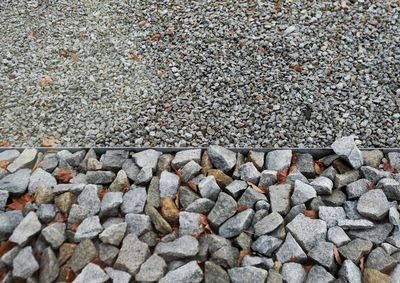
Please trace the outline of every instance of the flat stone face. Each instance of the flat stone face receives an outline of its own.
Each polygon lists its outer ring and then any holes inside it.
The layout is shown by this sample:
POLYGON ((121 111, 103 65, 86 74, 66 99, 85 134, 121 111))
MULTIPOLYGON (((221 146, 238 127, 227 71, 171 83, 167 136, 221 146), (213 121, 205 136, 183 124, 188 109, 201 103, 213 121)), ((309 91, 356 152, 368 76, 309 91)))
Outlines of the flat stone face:
POLYGON ((361 257, 369 253, 373 246, 371 242, 367 240, 357 239, 356 239, 343 246, 338 249, 340 253, 343 257, 352 261, 356 264, 358 265, 359 261, 361 257))
POLYGON ((11 194, 22 194, 27 188, 28 187, 31 170, 29 169, 21 169, 12 174, 7 175, 1 179, 0 180, 0 190, 8 191, 11 194))
POLYGON ((315 190, 319 195, 324 195, 331 194, 332 192, 333 187, 333 183, 329 178, 322 176, 315 178, 310 184, 315 190))
POLYGON ((241 180, 235 180, 229 184, 225 189, 229 194, 235 198, 237 198, 241 193, 247 189, 248 185, 245 181, 241 180))
POLYGON ((300 262, 305 261, 307 260, 307 256, 306 254, 290 233, 288 233, 285 240, 276 253, 276 256, 279 261, 283 263, 288 262, 294 259, 300 262))
POLYGON ((339 139, 334 142, 331 146, 335 153, 343 158, 350 163, 351 166, 356 169, 360 168, 363 164, 363 157, 360 150, 357 147, 354 141, 354 138, 350 136, 351 137, 344 137, 339 139))
POLYGON ((154 171, 155 171, 157 164, 159 156, 160 158, 161 153, 152 149, 148 149, 134 154, 133 155, 132 157, 136 164, 141 168, 146 167, 150 167, 154 171))
POLYGON ((382 189, 388 199, 399 200, 400 200, 400 182, 397 181, 397 180, 389 178, 382 178, 377 184, 376 188, 378 189, 382 189))
POLYGON ((254 241, 251 247, 254 250, 266 256, 270 257, 275 250, 281 245, 282 241, 282 240, 276 238, 268 235, 264 235, 259 237, 256 241, 254 241))
POLYGON ((210 261, 206 261, 205 264, 204 277, 205 275, 205 282, 210 283, 220 283, 218 282, 225 283, 229 283, 230 281, 228 273, 223 268, 216 264, 210 261))
POLYGON ((277 228, 282 224, 284 220, 280 214, 276 212, 272 212, 272 213, 266 216, 261 220, 257 222, 254 226, 255 232, 256 235, 260 235, 267 234, 273 231, 277 228))
POLYGON ((370 183, 367 179, 361 179, 347 185, 346 188, 346 192, 349 199, 354 199, 358 198, 362 195, 367 192, 369 187, 370 183))
POLYGON ((101 224, 100 225, 100 220, 98 216, 93 216, 87 218, 83 220, 83 222, 79 225, 75 235, 75 239, 79 241, 80 241, 84 239, 92 239, 94 238, 103 231, 103 228, 101 224))
POLYGON ((26 279, 33 275, 38 269, 39 271, 39 265, 34 256, 33 255, 32 246, 28 246, 22 249, 21 249, 17 256, 14 258, 13 263, 13 269, 12 273, 14 277, 18 277, 26 279))
POLYGON ((154 254, 146 260, 141 266, 139 271, 134 278, 138 281, 143 282, 155 282, 159 280, 163 277, 166 272, 167 268, 167 265, 163 258, 157 255, 158 254, 154 254))
POLYGON ((388 159, 391 166, 399 170, 400 170, 400 153, 396 152, 391 152, 387 154, 388 158, 388 159))
POLYGON ((285 184, 281 185, 275 185, 270 187, 269 190, 269 195, 271 204, 271 208, 272 212, 277 212, 283 215, 285 215, 289 212, 290 206, 290 196, 292 189, 291 185, 285 184))
POLYGON ((191 161, 193 161, 199 164, 200 163, 201 155, 201 149, 191 149, 189 150, 184 150, 177 153, 173 159, 172 158, 171 164, 175 169, 179 169, 181 168, 191 161))
POLYGON ((126 214, 129 213, 142 213, 147 199, 146 188, 142 186, 138 186, 134 185, 132 186, 131 186, 130 190, 123 195, 121 207, 122 212, 126 214))
POLYGON ((386 252, 383 248, 379 247, 378 247, 373 250, 370 253, 365 263, 365 267, 375 269, 381 271, 379 272, 387 273, 391 272, 397 264, 397 261, 388 254, 386 252))
POLYGON ((319 264, 330 270, 334 269, 335 265, 334 252, 333 253, 334 246, 332 243, 326 242, 318 242, 310 251, 307 255, 319 264))
POLYGON ((289 262, 290 263, 287 263, 283 264, 282 271, 282 275, 284 282, 296 283, 300 283, 305 281, 306 277, 306 272, 301 264, 289 262))
POLYGON ((343 220, 347 217, 346 216, 344 209, 341 207, 336 207, 320 206, 319 209, 319 217, 320 219, 325 221, 328 227, 329 228, 337 225, 337 224, 339 220, 343 220))
POLYGON ((379 189, 374 189, 376 190, 371 190, 364 194, 360 197, 357 206, 357 210, 360 214, 373 220, 381 220, 386 217, 389 209, 389 204, 387 199, 383 191, 379 189))
POLYGON ((240 172, 241 178, 242 180, 251 182, 255 184, 256 184, 259 182, 260 176, 261 175, 257 168, 256 167, 252 162, 247 162, 240 167, 240 172))
POLYGON ((30 175, 28 190, 30 194, 32 194, 36 192, 36 190, 39 186, 43 186, 49 188, 50 188, 56 185, 57 183, 56 179, 49 173, 44 170, 40 168, 38 168, 30 175))
POLYGON ((109 278, 109 277, 98 265, 91 263, 89 263, 75 279, 74 282, 78 283, 95 282, 100 282, 98 283, 106 282, 109 278))
POLYGON ((211 224, 215 225, 216 226, 220 226, 222 223, 235 214, 237 208, 237 204, 235 200, 230 196, 227 194, 221 192, 213 208, 210 212, 207 217, 211 224))
POLYGON ((9 172, 13 173, 22 168, 25 168, 32 165, 35 162, 37 154, 37 150, 35 149, 26 149, 22 151, 22 153, 6 168, 9 172))
POLYGON ((292 155, 292 151, 290 150, 273 150, 275 151, 268 152, 266 157, 265 164, 265 168, 269 170, 273 170, 278 171, 289 168, 289 167, 291 163, 292 155))
POLYGON ((180 184, 180 180, 178 176, 174 174, 167 171, 164 171, 161 173, 159 186, 160 190, 160 196, 163 197, 168 197, 175 198, 175 196, 180 184))
POLYGON ((44 239, 55 249, 56 249, 61 246, 64 242, 66 238, 66 227, 65 223, 54 223, 44 228, 41 233, 44 239))
POLYGON ((316 191, 313 187, 301 181, 297 180, 296 179, 294 186, 294 190, 291 199, 293 205, 296 205, 304 203, 312 199, 317 196, 316 191))
POLYGON ((227 238, 231 238, 237 236, 243 231, 247 229, 250 225, 253 217, 254 216, 254 212, 251 208, 241 212, 230 218, 224 223, 220 226, 219 230, 219 234, 224 237, 227 238))
POLYGON ((227 149, 220 146, 213 145, 208 147, 208 154, 210 158, 212 163, 216 168, 221 170, 225 173, 229 171, 235 166, 236 162, 236 153, 233 152, 227 149))
POLYGON ((348 260, 343 261, 342 267, 341 267, 339 271, 339 275, 349 282, 361 283, 362 281, 362 276, 361 271, 356 264, 352 261, 347 259, 348 260))
POLYGON ((159 255, 165 259, 165 260, 182 259, 190 257, 196 255, 199 250, 199 244, 197 240, 192 236, 184 235, 171 242, 161 242, 157 245, 155 249, 155 253, 159 255))
POLYGON ((192 261, 174 270, 169 272, 159 281, 157 282, 162 283, 173 283, 177 282, 181 283, 190 282, 198 283, 202 281, 203 277, 203 273, 196 261, 192 261))
POLYGON ((25 243, 33 236, 38 233, 41 229, 41 224, 37 217, 37 215, 33 212, 29 212, 24 218, 15 229, 9 239, 10 241, 15 243, 19 245, 23 245, 25 243))
POLYGON ((244 267, 238 267, 227 270, 232 283, 251 282, 264 282, 268 276, 268 272, 266 270, 259 268, 251 266, 248 266, 244 267))

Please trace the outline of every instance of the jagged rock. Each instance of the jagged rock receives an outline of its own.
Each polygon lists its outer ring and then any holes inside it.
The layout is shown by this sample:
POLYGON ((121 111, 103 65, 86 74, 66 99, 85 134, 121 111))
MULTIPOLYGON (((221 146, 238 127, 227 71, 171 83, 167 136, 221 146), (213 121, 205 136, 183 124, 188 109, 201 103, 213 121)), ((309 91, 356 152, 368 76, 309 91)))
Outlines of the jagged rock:
POLYGON ((10 241, 22 246, 33 236, 39 232, 42 226, 35 213, 33 212, 29 212, 18 225, 14 230, 12 234, 9 239, 10 241))
POLYGON ((211 160, 213 165, 218 169, 219 169, 225 173, 229 171, 235 166, 236 162, 236 153, 233 152, 227 149, 220 146, 215 145, 211 145, 208 149, 208 154, 211 160))
POLYGON ((140 186, 132 185, 129 191, 124 194, 121 206, 121 210, 124 214, 133 213, 142 213, 145 205, 147 196, 146 193, 146 187, 142 186, 140 186))
POLYGON ((344 258, 352 260, 354 263, 358 265, 359 261, 360 261, 361 257, 368 254, 372 248, 372 242, 365 240, 359 239, 355 239, 343 246, 338 249, 340 253, 344 258))
POLYGON ((154 252, 162 257, 167 261, 171 260, 188 258, 196 255, 199 250, 199 244, 197 240, 193 236, 184 235, 171 242, 160 242, 155 248, 154 252))
POLYGON ((201 269, 198 265, 196 261, 190 261, 190 262, 183 265, 173 270, 168 272, 160 281, 157 282, 162 283, 184 283, 188 282, 199 283, 203 280, 203 273, 201 269))
POLYGON ((22 249, 21 249, 17 256, 14 258, 13 263, 13 269, 12 273, 14 277, 18 277, 26 279, 33 275, 38 269, 39 271, 39 265, 35 258, 33 254, 32 247, 28 246, 22 249))
POLYGON ((76 283, 99 282, 98 283, 106 282, 109 278, 109 277, 98 265, 91 263, 89 263, 75 279, 73 282, 76 283))
POLYGON ((155 282, 161 279, 164 275, 166 273, 167 265, 163 258, 157 255, 158 254, 154 254, 148 258, 141 266, 139 272, 136 274, 135 279, 140 282, 155 282))
POLYGON ((9 165, 8 164, 7 170, 12 173, 13 173, 22 168, 24 168, 31 167, 35 162, 37 154, 37 150, 32 148, 31 149, 27 148, 29 149, 24 149, 22 153, 9 165))
POLYGON ((363 164, 364 162, 363 157, 360 150, 357 147, 352 136, 347 136, 349 137, 344 137, 336 140, 331 146, 335 153, 345 159, 352 167, 356 169, 360 168, 363 164))
POLYGON ((295 260, 299 262, 305 261, 307 260, 307 256, 303 250, 290 233, 289 234, 288 232, 285 240, 276 253, 276 256, 279 261, 283 263, 288 262, 294 259, 295 260))
POLYGON ((221 192, 219 195, 214 207, 213 208, 210 212, 207 217, 211 224, 218 227, 219 226, 229 218, 235 214, 237 208, 237 204, 236 202, 232 197, 225 193, 221 192))
POLYGON ((277 212, 283 215, 285 215, 289 212, 290 208, 290 196, 292 189, 291 185, 287 184, 284 184, 280 185, 274 185, 269 187, 269 194, 272 212, 277 212))
POLYGON ((114 192, 121 192, 129 188, 129 182, 128 177, 124 170, 119 170, 116 177, 109 187, 109 191, 114 192))
POLYGON ((364 194, 360 197, 357 206, 357 210, 360 214, 373 220, 381 220, 387 216, 389 209, 389 204, 387 199, 383 191, 379 189, 374 189, 376 190, 371 190, 364 194))
POLYGON ((265 282, 269 273, 266 270, 259 268, 251 266, 247 266, 245 267, 237 267, 229 269, 228 272, 230 278, 232 283, 253 282, 265 282))

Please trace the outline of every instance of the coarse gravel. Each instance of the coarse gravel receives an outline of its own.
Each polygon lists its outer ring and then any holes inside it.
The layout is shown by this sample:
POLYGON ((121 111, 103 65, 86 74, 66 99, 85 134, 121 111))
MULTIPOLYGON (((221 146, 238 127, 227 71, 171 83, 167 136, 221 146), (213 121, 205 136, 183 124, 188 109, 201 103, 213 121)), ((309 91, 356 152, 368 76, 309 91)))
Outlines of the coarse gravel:
POLYGON ((102 1, 52 0, 2 0, 0 4, 0 140, 8 140, 15 146, 39 146, 45 136, 55 139, 55 145, 66 146, 134 146, 202 146, 217 144, 225 146, 320 147, 329 145, 338 137, 355 134, 357 146, 372 147, 400 146, 400 28, 400 5, 397 0, 329 1, 210 1, 106 0, 102 1))

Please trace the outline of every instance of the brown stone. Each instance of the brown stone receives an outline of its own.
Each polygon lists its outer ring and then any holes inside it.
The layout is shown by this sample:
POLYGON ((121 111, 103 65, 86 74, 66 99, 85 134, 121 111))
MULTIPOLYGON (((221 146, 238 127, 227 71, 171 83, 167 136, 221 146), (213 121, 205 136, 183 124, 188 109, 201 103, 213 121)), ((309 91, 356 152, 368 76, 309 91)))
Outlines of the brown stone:
POLYGON ((362 154, 365 164, 365 165, 373 167, 378 168, 381 163, 382 159, 384 156, 383 152, 381 150, 377 150, 378 149, 374 150, 368 151, 363 151, 362 154))
POLYGON ((172 232, 172 229, 170 225, 159 213, 152 205, 148 204, 146 204, 145 209, 145 214, 147 214, 150 218, 156 230, 164 234, 167 234, 172 232))
POLYGON ((156 174, 158 176, 160 176, 163 171, 172 171, 171 162, 174 158, 175 157, 171 154, 163 154, 159 157, 157 165, 156 174))
POLYGON ((363 282, 366 283, 390 283, 391 281, 391 277, 375 269, 365 268, 364 272, 363 273, 363 282))
POLYGON ((223 188, 230 184, 234 180, 229 176, 227 175, 222 171, 218 169, 209 169, 207 173, 208 176, 214 176, 219 186, 223 187, 223 188))
POLYGON ((343 160, 339 158, 334 161, 333 161, 332 165, 336 170, 339 174, 342 174, 352 170, 354 169, 350 166, 343 160))
POLYGON ((71 243, 65 243, 59 248, 59 252, 58 261, 60 266, 64 264, 72 255, 74 253, 75 249, 77 246, 77 244, 71 243))
POLYGON ((165 220, 172 225, 175 225, 179 223, 179 211, 175 204, 174 200, 172 198, 166 197, 162 197, 160 201, 161 207, 161 213, 165 220))
POLYGON ((66 192, 56 197, 55 198, 55 203, 58 208, 64 213, 69 213, 70 210, 73 204, 76 202, 77 198, 73 193, 69 192, 66 192))
POLYGON ((207 174, 208 170, 213 169, 213 165, 210 159, 207 151, 204 151, 203 156, 202 154, 201 162, 202 172, 205 176, 207 174))
POLYGON ((34 195, 35 203, 39 206, 42 204, 48 203, 52 203, 54 199, 54 196, 51 188, 50 188, 40 185, 36 190, 34 195))
POLYGON ((96 247, 91 240, 87 239, 83 241, 75 248, 75 249, 71 257, 66 264, 68 266, 75 272, 77 272, 84 268, 91 260, 98 256, 98 252, 96 248, 96 247))

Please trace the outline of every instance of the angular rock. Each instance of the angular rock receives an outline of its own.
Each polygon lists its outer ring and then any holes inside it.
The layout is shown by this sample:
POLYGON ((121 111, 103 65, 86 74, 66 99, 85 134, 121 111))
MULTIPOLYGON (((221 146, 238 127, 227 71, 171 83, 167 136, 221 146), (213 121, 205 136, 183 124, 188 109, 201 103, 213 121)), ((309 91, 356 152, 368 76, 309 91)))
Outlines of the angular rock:
POLYGON ((175 157, 171 154, 166 153, 161 155, 158 160, 156 170, 156 176, 160 176, 162 171, 172 171, 172 166, 171 168, 172 162, 172 161, 174 158, 175 157))
POLYGON ((287 184, 283 184, 279 185, 269 186, 269 194, 272 212, 277 212, 283 215, 285 215, 289 212, 290 208, 290 196, 292 189, 291 185, 287 184))
POLYGON ((184 211, 181 211, 179 215, 179 229, 180 235, 193 235, 191 236, 200 235, 204 231, 201 225, 201 215, 197 213, 188 212, 184 211))
POLYGON ((216 264, 211 261, 206 261, 205 264, 204 277, 205 283, 230 283, 229 275, 228 274, 223 268, 216 264))
POLYGON ((286 224, 290 222, 299 214, 304 213, 305 209, 306 211, 306 206, 304 204, 300 204, 300 205, 293 206, 289 212, 285 217, 284 219, 286 224))
POLYGON ((30 177, 29 182, 28 190, 30 194, 33 194, 39 186, 44 186, 42 187, 50 188, 56 185, 57 183, 56 179, 49 173, 44 170, 40 168, 39 168, 34 171, 30 177))
POLYGON ((260 210, 264 210, 269 211, 270 207, 270 205, 267 200, 258 200, 255 204, 255 209, 256 211, 260 210))
POLYGON ((121 169, 123 164, 128 158, 128 152, 124 150, 108 150, 100 157, 100 162, 102 162, 103 166, 102 170, 114 171, 112 172, 117 172, 121 169))
POLYGON ((40 274, 39 278, 40 282, 47 283, 49 283, 53 282, 57 279, 59 272, 59 264, 57 260, 56 256, 53 251, 50 247, 49 247, 42 252, 40 264, 40 274))
POLYGON ((164 234, 167 234, 172 232, 172 229, 168 222, 164 219, 154 207, 149 204, 147 204, 145 209, 145 213, 149 216, 156 230, 164 234))
POLYGON ((180 180, 178 176, 174 174, 167 171, 164 171, 161 173, 159 187, 160 185, 160 196, 162 197, 166 197, 175 198, 178 189, 180 184, 180 180))
POLYGON ((371 183, 366 179, 361 179, 347 185, 346 188, 346 192, 349 199, 354 199, 358 198, 362 195, 367 192, 369 187, 371 183))
POLYGON ((380 244, 384 242, 392 230, 393 229, 393 225, 389 223, 384 223, 380 224, 375 224, 374 227, 368 229, 360 230, 351 230, 347 231, 348 235, 355 238, 355 237, 371 241, 375 244, 380 244))
POLYGON ((295 205, 302 204, 312 199, 317 196, 316 191, 313 187, 301 181, 297 180, 296 180, 294 184, 294 189, 293 193, 291 197, 292 204, 295 205))
POLYGON ((168 272, 162 279, 157 282, 161 283, 184 283, 188 282, 199 283, 202 281, 203 277, 203 273, 196 261, 190 261, 190 262, 183 265, 173 270, 168 272))
POLYGON ((222 224, 219 228, 219 235, 226 238, 230 238, 234 237, 238 235, 249 227, 251 223, 252 219, 254 215, 254 211, 252 209, 248 209, 241 212, 230 218, 222 224))
POLYGON ((379 247, 376 248, 370 252, 365 263, 365 267, 375 269, 387 274, 391 272, 395 267, 397 265, 397 261, 389 255, 386 252, 383 248, 379 247))
POLYGON ((86 179, 89 184, 98 184, 103 185, 112 183, 116 176, 114 172, 110 171, 87 171, 86 174, 86 179))
POLYGON ((56 212, 55 205, 51 204, 43 204, 41 205, 40 205, 37 211, 37 215, 40 220, 45 223, 47 223, 51 221, 55 218, 56 214, 56 212))
POLYGON ((36 215, 35 212, 29 212, 18 225, 14 230, 12 234, 9 239, 10 241, 15 243, 21 246, 25 244, 31 237, 38 233, 41 229, 41 224, 36 215))
POLYGON ((302 265, 297 263, 289 262, 284 264, 283 263, 282 271, 282 275, 284 282, 291 283, 300 283, 305 282, 307 274, 302 265))
POLYGON ((342 228, 337 226, 336 226, 329 228, 327 235, 327 239, 338 247, 339 247, 351 241, 351 240, 342 228))
POLYGON ((352 136, 347 136, 349 137, 344 137, 336 140, 331 146, 335 153, 346 160, 352 167, 356 169, 360 168, 363 164, 364 162, 363 157, 360 150, 357 147, 352 136))
POLYGON ((347 259, 343 262, 342 266, 339 271, 339 276, 345 279, 347 281, 345 282, 358 283, 362 283, 362 275, 360 270, 356 264, 352 261, 347 259))
POLYGON ((121 192, 106 192, 103 197, 102 201, 101 202, 100 212, 100 216, 117 216, 119 212, 119 208, 120 206, 123 202, 123 193, 121 192))
POLYGON ((100 210, 101 204, 101 202, 98 195, 98 190, 96 186, 94 185, 86 185, 84 189, 80 195, 78 197, 78 201, 79 205, 86 208, 91 212, 88 214, 92 216, 97 214, 100 210))
POLYGON ((87 162, 87 166, 85 171, 94 171, 101 170, 103 167, 103 163, 97 160, 97 158, 88 158, 87 162))
POLYGON ((237 208, 237 204, 236 202, 232 197, 225 193, 221 192, 219 195, 217 200, 213 208, 210 212, 207 217, 210 223, 211 224, 217 227, 218 227, 229 218, 235 214, 237 208))
POLYGON ((163 277, 166 272, 167 268, 167 265, 163 258, 157 255, 158 254, 154 254, 148 258, 141 266, 139 271, 136 275, 135 277, 136 281, 143 282, 155 282, 159 280, 163 277))
POLYGON ((178 191, 179 197, 179 202, 182 208, 186 210, 187 207, 195 201, 200 198, 196 192, 192 189, 186 186, 181 186, 178 191))
POLYGON ((179 169, 181 168, 191 161, 193 161, 197 163, 200 163, 201 155, 201 149, 189 149, 191 150, 186 150, 178 151, 175 156, 171 162, 171 164, 175 169, 179 169))
POLYGON ((293 260, 293 259, 297 261, 298 262, 302 262, 307 260, 307 256, 303 250, 290 233, 287 233, 286 239, 285 240, 276 253, 276 259, 282 263, 285 263, 293 260))
POLYGON ((345 172, 347 173, 340 174, 336 174, 334 180, 335 188, 339 189, 359 179, 360 175, 358 170, 352 170, 350 171, 345 172))
POLYGON ((132 276, 129 273, 115 269, 108 267, 107 267, 104 269, 109 276, 110 278, 113 282, 124 283, 129 283, 131 279, 132 276))
POLYGON ((136 179, 136 178, 140 171, 140 168, 136 165, 132 159, 127 159, 122 165, 122 169, 125 173, 128 178, 134 182, 136 179))
POLYGON ((252 266, 260 268, 269 269, 271 269, 272 268, 274 263, 272 259, 270 258, 259 256, 246 255, 243 259, 241 265, 243 267, 248 266, 252 266))
POLYGON ((319 209, 319 217, 320 219, 325 221, 327 225, 328 228, 332 227, 337 225, 338 221, 343 220, 347 217, 346 216, 344 209, 342 207, 338 207, 320 206, 319 209))
POLYGON ((235 198, 238 198, 239 196, 248 186, 246 182, 241 180, 234 180, 234 181, 227 186, 226 186, 225 190, 231 195, 235 198))
POLYGON ((199 174, 202 168, 199 164, 192 160, 192 161, 189 162, 184 166, 180 169, 180 171, 182 174, 182 176, 183 180, 187 181, 191 180, 199 174))
POLYGON ((355 220, 349 219, 341 219, 339 220, 338 221, 338 226, 339 226, 344 229, 365 229, 372 228, 374 225, 374 223, 368 220, 364 219, 355 220))
POLYGON ((230 268, 235 267, 237 263, 237 259, 239 255, 239 250, 235 247, 233 247, 229 245, 225 245, 216 251, 212 253, 211 257, 211 261, 225 268, 230 268))
POLYGON ((236 153, 233 152, 223 147, 215 145, 211 145, 208 149, 208 154, 214 166, 218 169, 219 169, 225 173, 229 171, 235 166, 236 162, 236 153))
POLYGON ((153 169, 150 167, 147 166, 142 168, 141 169, 139 173, 136 177, 135 184, 138 185, 144 185, 150 182, 153 176, 153 169))
POLYGON ((76 244, 70 243, 64 243, 59 249, 58 262, 60 266, 64 264, 73 254, 77 246, 76 244))
POLYGON ((282 241, 282 240, 276 238, 268 235, 262 235, 264 236, 260 236, 256 241, 255 240, 251 246, 252 250, 259 252, 259 253, 268 257, 271 257, 273 252, 281 245, 282 241))
POLYGON ((26 279, 33 275, 38 269, 39 271, 39 265, 35 258, 33 254, 32 247, 28 246, 22 249, 21 249, 17 256, 14 258, 13 263, 13 269, 12 273, 14 277, 18 277, 26 279))
POLYGON ((59 184, 55 185, 53 189, 53 193, 58 195, 63 193, 68 192, 78 195, 82 192, 87 184, 83 183, 78 183, 74 184, 59 184))
POLYGON ((106 282, 109 278, 109 276, 104 272, 102 268, 101 269, 98 265, 91 263, 89 263, 75 279, 73 282, 76 283, 98 282, 99 283, 106 282))
POLYGON ((380 150, 372 150, 368 151, 363 151, 362 154, 364 161, 365 165, 373 167, 378 168, 384 156, 383 152, 380 150))
POLYGON ((308 256, 319 264, 323 266, 329 270, 333 270, 336 266, 334 256, 334 245, 329 242, 325 242, 321 241, 323 242, 319 242, 309 251, 308 256))
POLYGON ((218 169, 210 169, 207 171, 207 175, 210 176, 214 176, 215 180, 216 178, 217 183, 220 187, 224 188, 234 181, 233 180, 233 179, 222 171, 218 169))
POLYGON ((373 245, 371 241, 359 239, 355 239, 343 246, 338 249, 340 253, 343 257, 352 261, 356 264, 358 265, 360 260, 362 256, 367 255, 371 250, 373 245))
POLYGON ((116 177, 109 187, 109 191, 114 192, 121 192, 129 188, 129 181, 127 175, 124 170, 119 170, 116 177))
POLYGON ((77 230, 75 234, 75 239, 79 241, 86 239, 92 239, 94 238, 103 231, 103 228, 101 224, 100 225, 100 220, 98 216, 92 216, 83 220, 81 224, 79 225, 77 230))
POLYGON ((286 183, 291 185, 293 186, 296 180, 297 180, 301 181, 305 183, 309 183, 308 179, 302 174, 301 173, 300 171, 295 168, 295 169, 290 171, 286 178, 286 183))
POLYGON ((310 154, 306 153, 304 154, 298 154, 296 161, 296 166, 299 171, 307 178, 313 178, 315 177, 314 162, 313 156, 310 154))
POLYGON ((159 177, 155 176, 151 179, 151 180, 147 190, 147 203, 148 203, 157 208, 161 207, 160 206, 160 199, 159 180, 160 180, 159 177))
POLYGON ((378 183, 376 187, 377 189, 381 189, 385 194, 387 198, 395 200, 400 200, 400 182, 397 181, 397 180, 389 178, 382 178, 378 183))
POLYGON ((125 221, 127 224, 127 233, 129 234, 133 234, 139 237, 140 236, 146 232, 151 230, 152 228, 151 224, 151 220, 149 216, 142 214, 138 214, 130 213, 125 215, 125 221))
POLYGON ((127 227, 127 223, 123 222, 125 223, 122 223, 114 224, 108 227, 99 235, 99 239, 104 243, 113 245, 118 246, 121 242, 125 235, 125 234, 127 227))
POLYGON ((129 191, 127 192, 123 195, 123 199, 121 207, 121 211, 125 214, 132 213, 142 213, 146 202, 147 197, 146 192, 146 187, 142 186, 140 186, 132 185, 129 191))
POLYGON ((9 150, 5 150, 1 152, 0 153, 0 161, 7 161, 11 162, 18 158, 20 154, 19 150, 11 149, 9 150))
POLYGON ((319 195, 325 195, 330 194, 332 193, 333 183, 330 179, 326 177, 320 176, 313 180, 310 184, 315 190, 319 195))
POLYGON ((370 181, 375 184, 380 180, 383 178, 389 178, 391 175, 391 173, 386 171, 380 170, 373 167, 367 166, 362 166, 360 169, 361 172, 364 177, 370 181))
POLYGON ((377 270, 368 268, 365 268, 364 272, 363 273, 363 283, 377 283, 375 282, 384 283, 390 283, 391 281, 391 277, 377 270))
POLYGON ((175 240, 168 242, 159 242, 155 248, 154 252, 162 257, 167 261, 188 258, 194 256, 198 253, 199 249, 199 244, 197 240, 193 236, 185 235, 180 237, 175 240))
POLYGON ((388 156, 388 160, 390 165, 394 168, 398 170, 400 170, 400 153, 398 152, 391 152, 386 156, 388 156))
POLYGON ((258 184, 261 175, 260 173, 252 162, 247 162, 240 167, 240 171, 241 179, 245 181, 248 181, 254 184, 258 184))
POLYGON ((262 235, 267 234, 273 231, 279 227, 284 221, 282 217, 279 213, 276 212, 272 212, 272 213, 266 216, 261 220, 257 222, 254 226, 255 231, 255 235, 259 236, 262 235))
POLYGON ((146 166, 152 168, 152 169, 154 173, 157 166, 158 160, 161 154, 161 152, 156 151, 152 149, 148 149, 134 154, 133 155, 132 157, 136 164, 141 168, 146 167, 146 166))
POLYGON ((213 176, 209 176, 205 178, 198 184, 199 191, 202 197, 210 199, 214 201, 216 200, 221 190, 213 176))
POLYGON ((0 211, 4 211, 8 200, 9 194, 9 192, 7 191, 0 190, 0 211))
POLYGON ((276 184, 277 180, 277 171, 271 170, 265 170, 261 172, 260 178, 258 186, 261 188, 267 188, 272 185, 276 184))
POLYGON ((244 192, 240 198, 238 202, 238 205, 244 207, 253 208, 256 203, 261 200, 261 201, 265 201, 268 205, 268 207, 269 209, 269 204, 268 204, 267 199, 265 195, 257 191, 251 187, 249 186, 244 192))
POLYGON ((119 252, 119 249, 116 247, 115 246, 102 243, 100 243, 99 246, 99 259, 107 265, 112 266, 114 263, 117 256, 119 252))
POLYGON ((292 156, 292 151, 290 150, 275 150, 267 153, 266 159, 265 162, 265 168, 269 170, 273 170, 278 171, 286 169, 290 167, 292 156))
POLYGON ((265 282, 267 278, 269 272, 263 269, 251 266, 247 266, 245 267, 237 267, 229 269, 228 272, 230 278, 232 283, 254 282, 265 282))
POLYGON ((11 195, 19 195, 25 192, 28 186, 31 170, 29 169, 21 169, 12 174, 7 175, 1 179, 0 180, 0 190, 8 191, 11 195))
POLYGON ((193 212, 203 214, 207 214, 214 206, 215 204, 216 203, 211 200, 207 198, 200 198, 196 200, 188 206, 186 207, 186 211, 189 212, 193 212))
POLYGON ((328 178, 332 181, 334 181, 337 173, 336 169, 332 166, 330 166, 322 172, 320 176, 328 178))
POLYGON ((325 270, 326 269, 318 265, 314 265, 310 270, 307 276, 307 280, 304 282, 309 283, 317 283, 321 282, 328 283, 332 283, 335 281, 335 277, 331 274, 325 270))
POLYGON ((178 224, 179 222, 179 215, 180 211, 179 210, 176 206, 172 198, 164 197, 162 198, 161 199, 161 213, 163 217, 168 223, 173 224, 178 224))
POLYGON ((7 168, 9 172, 13 173, 22 168, 25 168, 33 166, 35 162, 37 154, 37 150, 32 148, 30 150, 29 148, 24 150, 23 151, 7 168))
POLYGON ((43 229, 41 232, 41 234, 46 241, 52 248, 57 249, 65 242, 66 238, 66 224, 57 222, 52 224, 51 224, 43 229))
POLYGON ((363 219, 363 217, 358 213, 357 209, 357 205, 358 201, 345 201, 343 205, 343 207, 346 213, 346 217, 350 219, 356 220, 357 219, 363 219))
POLYGON ((389 210, 389 204, 387 199, 383 191, 379 189, 374 189, 376 190, 371 190, 364 194, 360 197, 357 206, 357 210, 360 214, 373 220, 380 220, 384 219, 387 215, 389 210))

